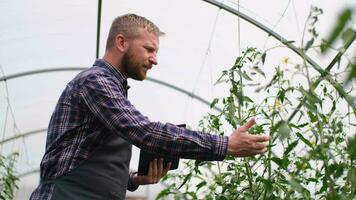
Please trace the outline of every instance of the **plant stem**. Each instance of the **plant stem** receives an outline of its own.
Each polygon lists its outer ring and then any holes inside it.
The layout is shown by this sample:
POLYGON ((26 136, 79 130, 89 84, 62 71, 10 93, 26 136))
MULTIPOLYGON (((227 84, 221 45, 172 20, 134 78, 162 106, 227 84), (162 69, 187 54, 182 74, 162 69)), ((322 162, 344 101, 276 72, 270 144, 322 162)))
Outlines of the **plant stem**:
MULTIPOLYGON (((277 95, 274 100, 274 103, 272 111, 272 117, 271 121, 270 132, 269 134, 272 139, 269 141, 268 150, 267 164, 268 174, 268 179, 270 179, 272 171, 271 166, 272 146, 271 148, 273 141, 273 133, 272 129, 274 126, 274 122, 276 114, 276 110, 277 100, 278 100, 277 95)), ((267 195, 267 188, 265 188, 264 196, 263 199, 266 199, 267 195)), ((279 86, 279 90, 277 91, 280 91, 281 87, 280 79, 278 77, 279 86)), ((277 69, 278 71, 280 70, 278 69, 277 69)))
MULTIPOLYGON (((323 158, 324 169, 325 171, 325 175, 327 178, 329 182, 328 186, 332 193, 335 194, 334 184, 333 184, 334 182, 330 176, 328 170, 329 168, 327 159, 323 158)), ((328 154, 323 152, 327 151, 324 147, 324 134, 322 125, 319 119, 318 120, 317 125, 319 133, 320 133, 320 141, 321 151, 325 156, 328 154)))
MULTIPOLYGON (((252 193, 252 195, 254 191, 253 188, 252 178, 251 169, 248 162, 248 158, 246 158, 244 159, 245 163, 246 173, 247 173, 249 185, 250 190, 252 193)), ((254 200, 254 195, 253 198, 254 200)))

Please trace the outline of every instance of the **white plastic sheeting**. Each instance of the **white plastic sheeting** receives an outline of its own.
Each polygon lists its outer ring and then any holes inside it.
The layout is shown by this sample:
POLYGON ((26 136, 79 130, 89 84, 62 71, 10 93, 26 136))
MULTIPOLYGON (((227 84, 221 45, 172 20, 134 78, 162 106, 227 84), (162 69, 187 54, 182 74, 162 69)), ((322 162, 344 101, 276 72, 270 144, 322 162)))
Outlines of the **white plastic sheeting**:
MULTIPOLYGON (((262 51, 282 44, 281 43, 253 25, 232 14, 201 0, 182 0, 178 1, 156 0, 147 1, 131 0, 107 0, 102 3, 100 50, 100 57, 104 53, 106 38, 111 22, 116 16, 128 13, 135 13, 146 17, 156 23, 166 34, 162 39, 158 58, 159 64, 148 73, 150 77, 172 84, 198 95, 209 101, 215 96, 223 95, 226 90, 214 88, 213 84, 220 75, 221 71, 231 66, 235 59, 244 48, 254 46, 262 51)), ((95 61, 97 13, 98 2, 81 0, 71 1, 16 0, 10 1, 0 0, 0 53, 1 77, 31 70, 66 67, 89 67, 95 61)), ((46 128, 57 99, 68 81, 79 72, 73 71, 31 75, 0 82, 0 127, 2 140, 31 131, 46 128)), ((269 1, 245 0, 221 2, 243 12, 289 40, 294 40, 296 45, 300 46, 304 25, 311 5, 318 6, 324 10, 324 14, 320 16, 317 26, 321 38, 326 37, 342 9, 348 6, 355 7, 356 2, 332 0, 328 1, 318 0, 311 1, 279 0, 269 1)), ((184 94, 158 84, 146 81, 142 82, 130 81, 131 87, 129 97, 134 105, 153 120, 176 123, 186 123, 193 128, 197 128, 198 121, 209 111, 209 107, 184 94)), ((21 174, 38 169, 44 151, 46 132, 41 132, 3 144, 1 154, 6 155, 14 151, 20 152, 16 170, 21 174)), ((289 48, 281 47, 269 52, 263 69, 267 75, 271 73, 276 65, 282 65, 282 60, 288 58, 291 63, 301 61, 289 48)), ((38 182, 38 172, 21 177, 16 199, 27 199, 38 182)), ((128 196, 145 196, 152 200, 163 187, 158 184, 142 187, 134 193, 128 192, 128 196)), ((331 52, 322 57, 315 51, 310 51, 309 55, 321 66, 326 66, 337 52, 331 52)), ((132 169, 137 169, 138 150, 134 149, 131 165, 132 169)), ((355 55, 355 44, 346 52, 350 55, 355 55)), ((260 95, 254 94, 257 100, 260 95)))

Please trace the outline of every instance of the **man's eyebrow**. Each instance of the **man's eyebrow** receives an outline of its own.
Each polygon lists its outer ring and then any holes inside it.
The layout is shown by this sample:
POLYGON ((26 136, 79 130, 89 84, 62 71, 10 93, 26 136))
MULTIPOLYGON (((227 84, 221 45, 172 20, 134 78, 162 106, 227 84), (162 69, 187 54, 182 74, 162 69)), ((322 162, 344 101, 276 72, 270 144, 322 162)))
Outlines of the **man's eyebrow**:
POLYGON ((150 42, 148 43, 143 44, 143 46, 154 49, 156 51, 158 51, 158 47, 157 46, 159 45, 156 45, 153 43, 150 42))

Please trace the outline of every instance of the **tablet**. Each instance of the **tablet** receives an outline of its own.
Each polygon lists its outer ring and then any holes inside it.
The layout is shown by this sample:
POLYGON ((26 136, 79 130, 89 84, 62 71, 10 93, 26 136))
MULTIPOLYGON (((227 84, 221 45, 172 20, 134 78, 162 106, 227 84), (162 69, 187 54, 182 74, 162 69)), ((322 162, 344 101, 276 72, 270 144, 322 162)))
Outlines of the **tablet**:
MULTIPOLYGON (((164 156, 150 152, 146 151, 141 149, 140 152, 139 162, 138 171, 138 175, 147 175, 148 173, 149 163, 155 159, 155 158, 160 159, 158 158, 163 158, 163 167, 165 168, 168 163, 169 162, 173 163, 172 164, 169 170, 173 170, 178 168, 179 162, 179 158, 173 158, 168 156, 164 156)), ((186 127, 186 125, 184 124, 180 124, 176 126, 182 127, 186 127)))

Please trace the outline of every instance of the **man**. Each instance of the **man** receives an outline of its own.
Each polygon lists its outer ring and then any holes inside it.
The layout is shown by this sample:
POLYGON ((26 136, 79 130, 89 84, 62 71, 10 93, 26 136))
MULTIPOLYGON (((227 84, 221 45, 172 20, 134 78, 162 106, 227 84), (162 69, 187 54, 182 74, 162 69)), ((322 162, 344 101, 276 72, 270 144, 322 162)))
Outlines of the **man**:
POLYGON ((129 166, 132 144, 146 150, 176 157, 205 160, 223 160, 226 155, 241 156, 251 156, 257 154, 264 153, 269 136, 258 136, 248 134, 248 129, 256 123, 252 119, 228 136, 212 135, 179 127, 169 123, 152 122, 138 111, 127 99, 127 78, 138 80, 145 80, 148 70, 158 63, 156 57, 159 46, 159 36, 163 34, 155 24, 143 17, 132 14, 116 17, 111 26, 103 59, 98 59, 92 67, 80 73, 69 83, 60 97, 49 124, 45 154, 41 163, 41 183, 32 194, 31 199, 67 199, 124 199, 126 190, 134 190, 140 185, 156 183, 167 173, 170 165, 163 169, 162 159, 156 160, 150 163, 148 176, 141 176, 129 175, 129 166))

